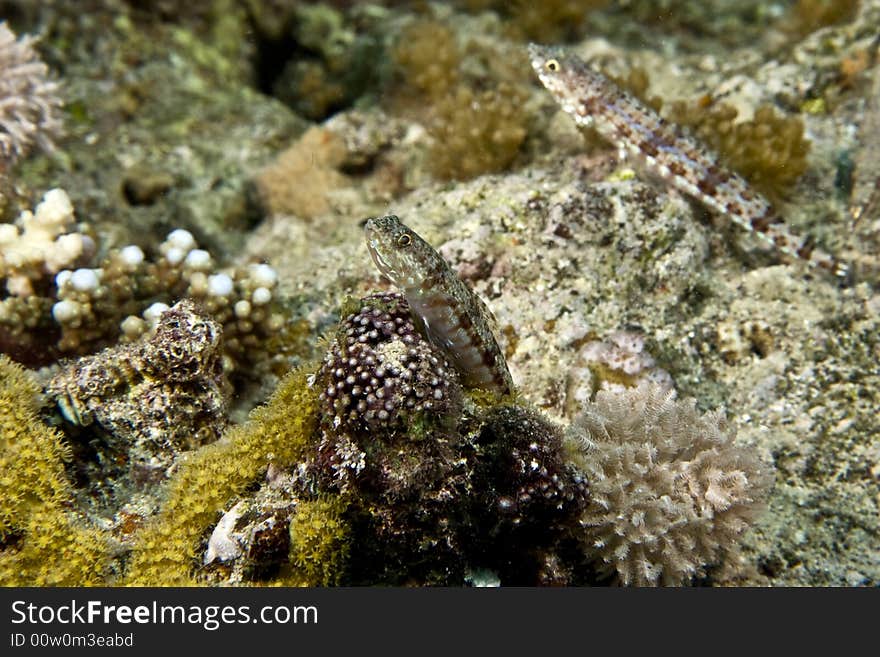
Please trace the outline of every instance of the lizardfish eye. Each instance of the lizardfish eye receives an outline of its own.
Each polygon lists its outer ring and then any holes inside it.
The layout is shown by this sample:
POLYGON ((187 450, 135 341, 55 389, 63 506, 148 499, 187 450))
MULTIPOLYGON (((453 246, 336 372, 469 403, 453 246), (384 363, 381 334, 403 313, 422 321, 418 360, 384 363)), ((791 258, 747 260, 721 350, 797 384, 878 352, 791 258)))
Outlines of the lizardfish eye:
POLYGON ((560 70, 560 65, 557 59, 551 59, 546 62, 545 66, 547 70, 554 73, 560 70))
POLYGON ((398 247, 404 247, 408 246, 411 242, 411 237, 407 234, 401 234, 397 239, 397 243, 398 247))

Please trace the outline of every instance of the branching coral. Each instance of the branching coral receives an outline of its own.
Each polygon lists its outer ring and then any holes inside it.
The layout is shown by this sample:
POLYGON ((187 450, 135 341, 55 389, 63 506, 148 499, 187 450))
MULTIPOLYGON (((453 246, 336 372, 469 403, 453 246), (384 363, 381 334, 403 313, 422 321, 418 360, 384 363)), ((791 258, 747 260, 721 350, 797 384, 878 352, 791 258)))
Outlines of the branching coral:
POLYGON ((62 125, 59 112, 62 104, 58 84, 50 79, 48 68, 40 59, 33 47, 35 38, 27 36, 18 39, 4 22, 0 22, 0 170, 20 157, 27 154, 35 144, 45 149, 51 149, 53 138, 61 132, 62 125))
POLYGON ((73 207, 67 194, 61 189, 53 189, 46 193, 41 203, 36 206, 34 212, 23 211, 14 224, 0 224, 0 279, 5 279, 6 291, 9 296, 26 297, 34 294, 36 289, 44 288, 53 275, 65 268, 70 267, 82 257, 91 255, 94 250, 94 244, 89 237, 77 231, 73 207))
POLYGON ((598 572, 616 576, 625 585, 679 585, 705 572, 705 567, 717 562, 756 517, 773 480, 772 472, 750 449, 734 444, 735 434, 720 412, 701 414, 696 410, 694 400, 676 401, 674 392, 648 384, 614 393, 601 390, 574 423, 571 435, 572 458, 590 482, 591 504, 582 516, 584 550, 595 559, 598 572))
POLYGON ((70 453, 58 432, 46 427, 37 416, 39 388, 35 381, 19 366, 0 354, 0 586, 94 585, 104 582, 110 571, 108 546, 97 531, 89 527, 69 510, 72 491, 64 472, 64 462, 70 453))
POLYGON ((180 298, 196 299, 203 309, 224 328, 224 368, 229 372, 253 374, 270 359, 268 340, 278 335, 281 325, 276 296, 277 274, 266 264, 255 263, 234 268, 219 268, 209 252, 199 248, 193 235, 184 229, 173 230, 151 258, 136 244, 110 250, 101 261, 95 261, 96 242, 75 223, 73 208, 64 190, 56 189, 47 193, 34 212, 23 212, 16 225, 0 225, 0 281, 5 281, 8 294, 0 300, 0 350, 28 365, 43 364, 62 354, 88 354, 122 339, 133 340, 154 330, 159 313, 180 298))

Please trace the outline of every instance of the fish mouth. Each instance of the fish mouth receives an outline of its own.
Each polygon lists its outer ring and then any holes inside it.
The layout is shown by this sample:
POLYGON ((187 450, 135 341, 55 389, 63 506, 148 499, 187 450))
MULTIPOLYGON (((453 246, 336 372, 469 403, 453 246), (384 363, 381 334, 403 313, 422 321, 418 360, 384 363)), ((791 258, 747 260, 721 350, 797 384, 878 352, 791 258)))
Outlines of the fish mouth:
POLYGON ((379 271, 393 282, 397 279, 397 273, 393 268, 381 255, 377 247, 377 241, 371 239, 368 243, 368 249, 374 263, 379 271))

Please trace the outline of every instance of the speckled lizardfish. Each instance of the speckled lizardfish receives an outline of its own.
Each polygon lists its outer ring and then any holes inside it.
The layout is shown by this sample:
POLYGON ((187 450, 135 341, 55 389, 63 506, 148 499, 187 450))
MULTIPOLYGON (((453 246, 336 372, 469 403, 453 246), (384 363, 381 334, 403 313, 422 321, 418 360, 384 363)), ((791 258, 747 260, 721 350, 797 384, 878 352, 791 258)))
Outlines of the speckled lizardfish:
POLYGON ((793 233, 782 221, 769 202, 737 174, 722 167, 712 151, 663 118, 656 112, 577 57, 560 49, 530 43, 529 52, 532 66, 543 84, 567 113, 580 125, 592 126, 624 154, 635 155, 647 168, 663 177, 678 189, 694 197, 746 229, 753 231, 784 254, 803 260, 843 278, 848 277, 848 266, 836 258, 817 249, 809 237, 803 238, 793 233))
POLYGON ((451 269, 441 255, 417 234, 401 222, 397 216, 390 215, 368 219, 365 225, 366 242, 372 258, 380 272, 394 284, 405 297, 426 338, 444 353, 457 370, 466 386, 491 390, 501 394, 512 393, 513 385, 504 356, 492 332, 490 321, 491 313, 482 301, 451 269))

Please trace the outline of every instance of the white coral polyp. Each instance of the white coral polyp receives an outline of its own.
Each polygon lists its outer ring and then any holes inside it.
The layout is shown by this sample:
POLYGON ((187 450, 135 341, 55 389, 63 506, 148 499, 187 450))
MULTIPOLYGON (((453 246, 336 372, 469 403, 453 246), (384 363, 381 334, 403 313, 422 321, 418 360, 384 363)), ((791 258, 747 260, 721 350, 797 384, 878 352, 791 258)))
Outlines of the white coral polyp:
POLYGON ((33 282, 72 266, 87 251, 87 237, 77 232, 73 207, 67 194, 62 189, 53 189, 46 193, 34 212, 26 211, 22 212, 14 225, 4 224, 0 229, 0 245, 2 249, 0 260, 0 277, 7 277, 7 291, 14 296, 25 297, 33 295, 33 282))
POLYGON ((597 392, 595 403, 588 403, 572 427, 571 436, 575 442, 574 460, 590 483, 591 503, 580 520, 584 529, 583 544, 601 572, 616 575, 624 585, 679 585, 704 572, 706 566, 716 562, 736 541, 756 515, 773 481, 772 471, 755 456, 754 451, 734 444, 735 434, 719 412, 699 414, 693 400, 677 400, 673 392, 647 382, 629 390, 597 392))

